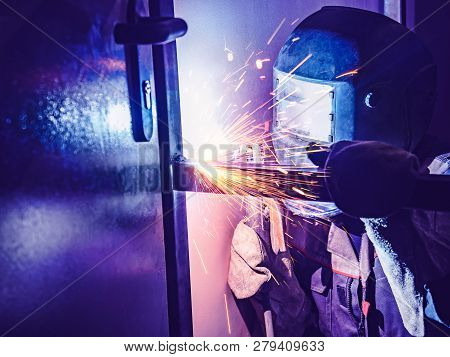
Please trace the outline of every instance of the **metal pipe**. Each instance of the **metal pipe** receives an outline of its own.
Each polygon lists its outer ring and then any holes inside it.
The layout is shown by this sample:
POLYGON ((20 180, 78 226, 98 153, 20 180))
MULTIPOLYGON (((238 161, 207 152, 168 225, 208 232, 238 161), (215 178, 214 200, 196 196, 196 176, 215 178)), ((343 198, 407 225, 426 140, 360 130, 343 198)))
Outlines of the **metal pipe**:
MULTIPOLYGON (((192 336, 193 334, 188 235, 187 225, 185 193, 174 191, 172 183, 173 179, 171 163, 173 158, 182 153, 182 135, 179 94, 176 41, 170 43, 153 46, 153 59, 156 105, 160 163, 163 219, 165 251, 169 330, 169 336, 192 336)), ((150 15, 158 17, 174 17, 173 1, 161 0, 149 0, 150 15)))

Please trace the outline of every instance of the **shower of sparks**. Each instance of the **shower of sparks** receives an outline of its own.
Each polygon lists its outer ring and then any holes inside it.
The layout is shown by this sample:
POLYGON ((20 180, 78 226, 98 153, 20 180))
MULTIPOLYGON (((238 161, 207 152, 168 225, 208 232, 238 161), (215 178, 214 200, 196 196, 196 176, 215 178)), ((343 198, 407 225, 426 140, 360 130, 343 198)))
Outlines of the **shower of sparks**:
POLYGON ((250 104, 251 104, 252 101, 250 100, 248 101, 241 107, 244 108, 250 104))
POLYGON ((312 195, 306 192, 304 191, 306 190, 302 190, 296 187, 292 187, 292 190, 298 193, 303 196, 309 198, 314 199, 318 198, 314 195, 312 195))
MULTIPOLYGON (((283 167, 278 164, 276 156, 270 143, 289 135, 289 133, 279 133, 275 135, 269 134, 266 122, 259 124, 252 116, 258 109, 262 108, 273 100, 269 99, 250 113, 245 113, 238 116, 228 124, 223 133, 224 137, 228 138, 228 142, 238 144, 251 143, 236 156, 236 152, 228 152, 219 157, 218 161, 200 164, 196 163, 194 172, 196 184, 202 187, 197 191, 219 193, 231 207, 237 204, 250 208, 255 205, 253 197, 270 197, 280 200, 296 197, 305 199, 307 201, 299 201, 301 205, 308 209, 311 205, 307 202, 317 200, 317 189, 320 189, 320 179, 326 176, 326 172, 313 174, 307 171, 301 170, 311 168, 311 163, 295 167, 301 171, 293 174, 288 167, 283 167), (260 159, 255 161, 255 147, 261 155, 260 159), (246 165, 250 162, 261 163, 256 167, 246 165), (240 167, 239 162, 244 163, 240 167)), ((306 146, 298 146, 284 149, 289 151, 290 155, 306 156, 306 146)))
MULTIPOLYGON (((294 135, 295 125, 290 127, 293 132, 280 130, 275 134, 270 132, 270 111, 298 91, 294 90, 280 98, 275 98, 280 89, 289 81, 295 72, 314 55, 309 54, 293 67, 278 84, 276 88, 258 101, 247 89, 253 88, 255 81, 270 79, 269 66, 263 63, 274 61, 267 50, 256 47, 256 44, 249 43, 243 54, 231 50, 225 45, 225 61, 228 72, 221 73, 216 83, 207 71, 194 71, 204 74, 196 80, 192 70, 189 71, 189 89, 185 87, 191 97, 192 113, 202 125, 202 131, 196 130, 197 140, 187 137, 198 146, 205 144, 217 146, 218 157, 201 158, 193 154, 186 154, 190 160, 202 159, 202 163, 197 162, 194 167, 195 184, 199 186, 197 191, 216 193, 231 209, 226 217, 228 224, 233 228, 242 218, 242 213, 246 217, 260 208, 257 203, 264 197, 270 197, 281 203, 285 199, 297 198, 300 206, 306 209, 321 210, 309 203, 318 199, 326 172, 312 174, 310 170, 314 166, 301 158, 307 156, 306 146, 294 146, 278 150, 287 160, 292 162, 292 166, 281 166, 275 151, 274 143, 294 135), (231 145, 233 149, 220 149, 221 144, 231 145), (220 95, 214 96, 215 87, 220 87, 220 95)), ((211 240, 221 236, 205 220, 206 234, 211 240)), ((270 44, 286 22, 284 17, 274 30, 266 44, 270 44)), ((208 273, 203 257, 195 240, 192 240, 205 273, 208 273)), ((208 199, 204 199, 198 210, 208 210, 209 206, 208 199)), ((299 17, 293 21, 291 26, 300 21, 299 17)), ((280 111, 280 120, 287 117, 280 111)), ((294 37, 291 42, 299 41, 300 37, 294 37)), ((224 296, 227 310, 226 294, 224 296)))
POLYGON ((292 241, 294 239, 292 235, 291 235, 287 232, 283 233, 290 238, 292 241))
POLYGON ((292 77, 294 72, 298 69, 312 57, 312 54, 309 54, 295 66, 280 82, 277 88, 277 89, 280 88, 281 85, 285 83, 292 77))
POLYGON ((358 69, 353 69, 355 70, 351 70, 343 73, 335 77, 336 79, 341 78, 347 76, 352 76, 358 74, 358 69))
POLYGON ((234 223, 233 225, 228 215, 227 217, 226 217, 231 227, 234 229, 235 225, 234 227, 234 223))
POLYGON ((284 23, 286 19, 287 18, 283 18, 279 25, 276 28, 270 37, 267 42, 267 45, 271 45, 269 44, 271 43, 273 39, 279 31, 284 23))
POLYGON ((268 62, 271 60, 268 58, 264 58, 266 59, 258 59, 255 61, 255 65, 258 70, 259 68, 259 70, 263 68, 263 66, 264 62, 268 62))
POLYGON ((297 92, 297 89, 295 89, 290 93, 288 94, 284 97, 280 99, 273 104, 266 109, 269 110, 276 106, 280 104, 288 98, 297 92))
POLYGON ((196 183, 201 186, 200 191, 223 194, 227 195, 231 197, 231 201, 236 203, 238 199, 244 201, 247 206, 253 206, 252 197, 269 197, 281 200, 286 199, 291 199, 295 197, 306 199, 303 203, 306 207, 310 206, 307 201, 313 201, 318 199, 318 191, 321 187, 320 179, 326 176, 325 172, 308 176, 309 172, 300 171, 298 175, 290 171, 288 167, 282 167, 274 165, 246 166, 229 166, 218 163, 213 163, 205 165, 197 165, 195 171, 196 183))
POLYGON ((243 77, 243 80, 242 78, 236 87, 234 91, 237 92, 243 83, 244 83, 245 79, 243 77))
POLYGON ((205 273, 206 274, 208 274, 208 272, 203 258, 196 241, 195 239, 192 239, 193 242, 196 250, 198 254, 200 260, 205 273))
POLYGON ((225 307, 226 317, 228 332, 229 335, 231 335, 231 326, 229 312, 228 303, 226 293, 224 293, 224 299, 225 307))
POLYGON ((262 69, 263 65, 262 60, 258 59, 259 60, 256 60, 255 64, 257 69, 262 69))
POLYGON ((253 56, 255 53, 255 51, 252 51, 252 52, 249 56, 245 62, 245 66, 246 65, 248 64, 250 60, 253 56))
POLYGON ((273 274, 271 274, 271 278, 273 278, 276 284, 279 285, 280 285, 279 281, 277 280, 273 274))
POLYGON ((223 83, 227 82, 227 81, 242 70, 246 68, 248 65, 249 64, 244 64, 243 66, 237 69, 233 72, 229 74, 226 76, 225 77, 222 82, 223 83))
POLYGON ((301 20, 299 19, 301 18, 297 18, 291 22, 291 26, 292 26, 301 20))
POLYGON ((227 49, 226 41, 225 44, 224 50, 227 55, 227 59, 230 63, 231 62, 234 60, 234 55, 233 51, 228 48, 227 49))

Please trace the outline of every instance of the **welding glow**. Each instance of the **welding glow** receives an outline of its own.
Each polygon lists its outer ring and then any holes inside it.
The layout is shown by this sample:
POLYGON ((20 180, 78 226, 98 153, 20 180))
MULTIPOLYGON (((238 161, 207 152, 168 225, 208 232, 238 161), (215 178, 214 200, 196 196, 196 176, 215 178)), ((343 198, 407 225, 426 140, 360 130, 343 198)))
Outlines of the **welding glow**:
MULTIPOLYGON (((228 72, 215 71, 207 66, 188 68, 190 74, 184 84, 189 86, 189 92, 181 97, 183 116, 196 125, 184 125, 184 135, 186 142, 184 156, 198 162, 195 166, 196 177, 200 177, 200 185, 208 187, 214 192, 226 193, 221 196, 224 200, 249 205, 247 197, 258 196, 262 193, 282 199, 289 198, 283 188, 286 183, 301 190, 304 196, 308 195, 314 197, 300 180, 303 176, 293 176, 283 168, 263 172, 245 169, 231 168, 224 163, 236 162, 247 163, 250 156, 247 149, 244 153, 238 149, 245 143, 256 144, 260 149, 260 160, 249 161, 264 164, 279 164, 275 155, 267 140, 271 140, 270 125, 271 120, 263 117, 273 106, 273 95, 260 101, 249 95, 247 89, 252 88, 251 80, 265 80, 268 73, 257 71, 266 69, 264 63, 272 60, 265 50, 249 47, 245 53, 231 51, 225 46, 225 59, 221 52, 222 60, 234 63, 226 67, 228 72), (247 79, 248 85, 244 85, 247 79), (246 61, 241 63, 241 59, 246 61)), ((286 100, 297 91, 291 87, 276 96, 284 107, 280 111, 291 103, 301 99, 296 95, 292 100, 286 100)), ((292 73, 313 56, 309 54, 288 73, 284 73, 280 80, 287 81, 292 73)), ((286 21, 285 17, 275 29, 267 42, 271 43, 286 21)), ((206 267, 195 241, 194 245, 206 274, 206 267)))
MULTIPOLYGON (((181 101, 183 116, 199 125, 185 125, 183 128, 183 135, 184 141, 183 150, 183 154, 187 159, 194 160, 216 160, 221 153, 218 147, 219 144, 229 144, 229 139, 225 137, 224 130, 226 123, 224 119, 230 112, 232 105, 228 102, 229 96, 217 90, 221 82, 216 76, 215 78, 205 74, 203 69, 194 68, 189 70, 189 73, 193 73, 192 77, 186 76, 184 83, 190 87, 189 92, 184 92, 180 99, 181 101)), ((183 82, 181 82, 183 90, 183 82)))

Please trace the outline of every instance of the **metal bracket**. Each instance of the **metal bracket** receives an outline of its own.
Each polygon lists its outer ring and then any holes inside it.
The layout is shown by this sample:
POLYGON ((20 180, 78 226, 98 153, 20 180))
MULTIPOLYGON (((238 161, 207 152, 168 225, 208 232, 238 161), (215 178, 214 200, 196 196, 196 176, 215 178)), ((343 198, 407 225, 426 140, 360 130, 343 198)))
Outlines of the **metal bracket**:
POLYGON ((120 44, 135 45, 141 45, 145 44, 158 45, 169 43, 184 35, 187 31, 187 25, 184 19, 167 17, 135 17, 133 22, 124 23, 115 25, 114 34, 116 42, 120 44))

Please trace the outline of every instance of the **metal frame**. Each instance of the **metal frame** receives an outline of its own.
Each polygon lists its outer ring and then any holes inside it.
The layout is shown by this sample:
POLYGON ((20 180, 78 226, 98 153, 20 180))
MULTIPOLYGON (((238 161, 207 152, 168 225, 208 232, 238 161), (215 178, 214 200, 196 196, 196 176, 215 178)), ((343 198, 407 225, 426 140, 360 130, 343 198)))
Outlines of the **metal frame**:
MULTIPOLYGON (((150 17, 140 17, 135 14, 136 0, 129 0, 127 11, 127 22, 115 25, 114 35, 116 42, 125 45, 128 86, 130 96, 133 133, 136 142, 141 142, 150 140, 151 132, 146 134, 144 119, 141 110, 142 105, 150 107, 146 100, 148 81, 141 83, 139 69, 137 45, 152 44, 154 87, 159 148, 161 193, 165 250, 166 278, 169 336, 193 336, 189 253, 186 205, 185 192, 174 192, 172 165, 173 159, 182 155, 182 138, 176 44, 175 39, 186 34, 187 26, 183 19, 174 18, 174 7, 173 0, 149 0, 150 17)), ((153 120, 151 116, 145 120, 153 120)))
MULTIPOLYGON (((174 158, 182 154, 182 134, 178 77, 176 41, 165 44, 153 46, 153 59, 157 117, 158 137, 159 143, 163 218, 165 250, 167 294, 168 306, 169 336, 193 336, 190 274, 188 236, 185 192, 175 192, 172 185, 173 179, 173 174, 171 165, 174 158)), ((150 15, 158 17, 174 17, 174 7, 173 0, 149 0, 150 15)))

